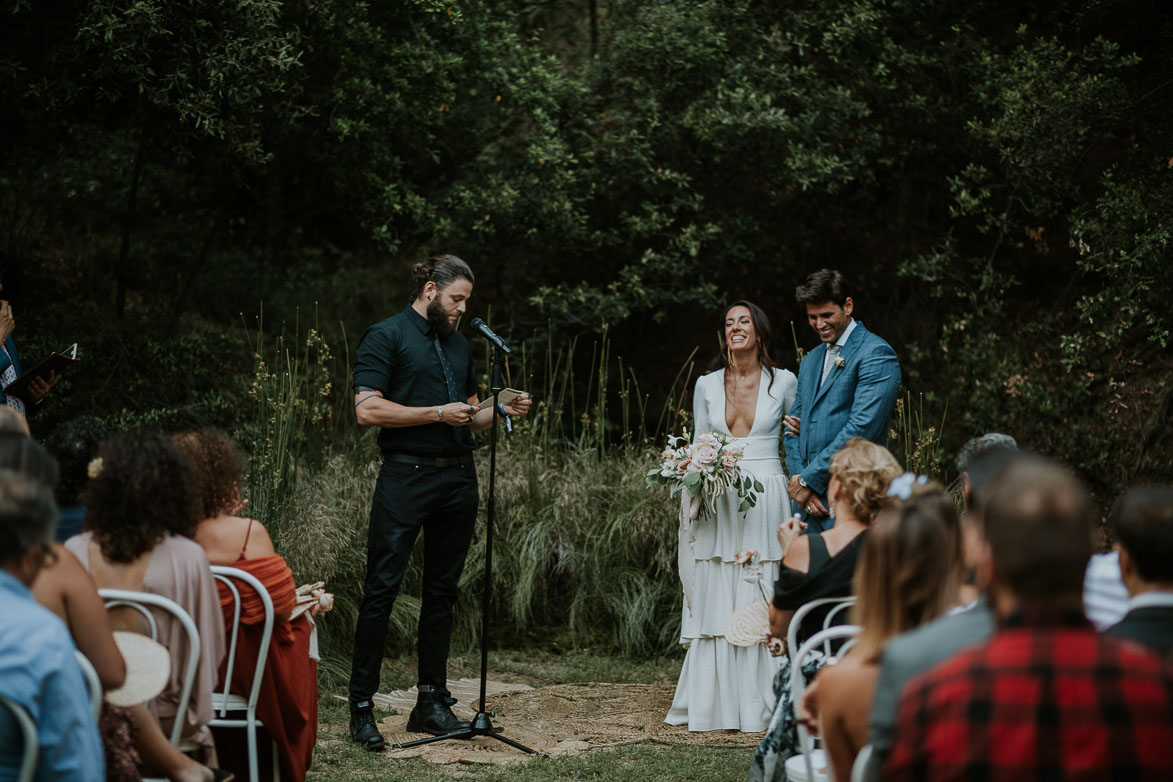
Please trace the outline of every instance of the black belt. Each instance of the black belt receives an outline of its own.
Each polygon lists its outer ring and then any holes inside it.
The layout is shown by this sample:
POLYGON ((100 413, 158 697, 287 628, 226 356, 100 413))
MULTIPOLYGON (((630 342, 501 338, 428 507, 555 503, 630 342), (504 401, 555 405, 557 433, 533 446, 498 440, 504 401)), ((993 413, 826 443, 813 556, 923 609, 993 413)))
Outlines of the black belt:
POLYGON ((383 463, 393 463, 429 466, 437 468, 445 468, 474 463, 473 455, 469 453, 453 457, 437 457, 431 458, 419 457, 407 454, 391 453, 383 453, 383 463))

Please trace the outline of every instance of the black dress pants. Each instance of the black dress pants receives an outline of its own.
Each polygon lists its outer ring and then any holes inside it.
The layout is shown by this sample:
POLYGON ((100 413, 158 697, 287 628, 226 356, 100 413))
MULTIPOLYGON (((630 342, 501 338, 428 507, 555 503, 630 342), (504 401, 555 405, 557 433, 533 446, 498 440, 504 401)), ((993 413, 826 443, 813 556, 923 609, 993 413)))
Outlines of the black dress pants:
POLYGON ((389 617, 404 577, 418 533, 424 531, 424 565, 421 609, 418 628, 418 682, 446 690, 446 667, 453 624, 453 608, 458 596, 458 583, 474 530, 478 501, 477 479, 473 463, 439 468, 422 459, 417 465, 385 461, 376 483, 369 522, 367 572, 356 628, 349 696, 352 703, 368 700, 377 692, 389 617))

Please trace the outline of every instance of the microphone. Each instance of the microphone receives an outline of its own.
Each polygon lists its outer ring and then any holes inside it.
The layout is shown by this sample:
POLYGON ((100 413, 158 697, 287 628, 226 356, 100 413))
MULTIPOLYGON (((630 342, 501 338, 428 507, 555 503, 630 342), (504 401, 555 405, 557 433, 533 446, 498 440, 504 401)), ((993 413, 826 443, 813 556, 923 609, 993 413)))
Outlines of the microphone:
POLYGON ((492 344, 496 348, 506 354, 512 353, 504 339, 499 336, 480 318, 473 318, 470 323, 471 327, 492 344))

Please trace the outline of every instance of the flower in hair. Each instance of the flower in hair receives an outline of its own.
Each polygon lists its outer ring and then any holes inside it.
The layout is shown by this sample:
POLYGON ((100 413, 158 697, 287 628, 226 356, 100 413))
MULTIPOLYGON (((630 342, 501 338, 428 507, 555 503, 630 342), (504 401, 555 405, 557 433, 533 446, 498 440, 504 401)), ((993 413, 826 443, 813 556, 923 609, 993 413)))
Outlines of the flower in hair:
POLYGON ((889 497, 893 497, 905 501, 909 500, 913 493, 915 486, 923 486, 927 484, 928 480, 927 476, 923 475, 917 476, 910 472, 907 472, 896 478, 891 482, 887 493, 889 497))
POLYGON ((103 459, 100 457, 96 457, 89 462, 87 466, 87 474, 89 478, 94 479, 98 477, 103 468, 103 459))

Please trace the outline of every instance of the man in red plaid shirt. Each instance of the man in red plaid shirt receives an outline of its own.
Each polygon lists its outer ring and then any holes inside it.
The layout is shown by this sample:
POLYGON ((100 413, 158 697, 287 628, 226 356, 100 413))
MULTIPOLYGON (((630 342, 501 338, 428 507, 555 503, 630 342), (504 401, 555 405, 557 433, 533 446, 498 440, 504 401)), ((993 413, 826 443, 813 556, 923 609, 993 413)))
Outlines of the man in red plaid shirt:
POLYGON ((1082 612, 1081 593, 1084 570, 1092 550, 1089 506, 1080 486, 1068 471, 1037 457, 1025 457, 1009 464, 990 486, 982 520, 988 545, 981 567, 989 569, 991 601, 1000 625, 992 640, 968 649, 909 682, 902 692, 897 738, 882 777, 886 780, 1167 780, 1173 779, 1173 666, 1136 647, 1098 636, 1082 612))

